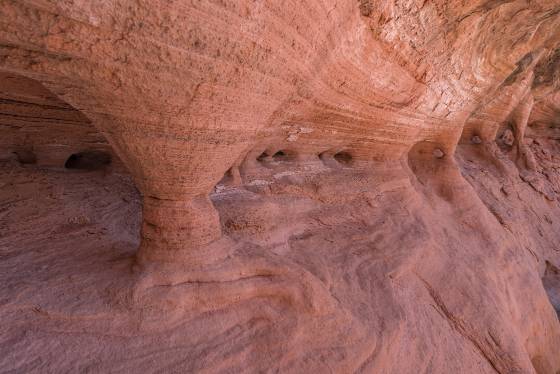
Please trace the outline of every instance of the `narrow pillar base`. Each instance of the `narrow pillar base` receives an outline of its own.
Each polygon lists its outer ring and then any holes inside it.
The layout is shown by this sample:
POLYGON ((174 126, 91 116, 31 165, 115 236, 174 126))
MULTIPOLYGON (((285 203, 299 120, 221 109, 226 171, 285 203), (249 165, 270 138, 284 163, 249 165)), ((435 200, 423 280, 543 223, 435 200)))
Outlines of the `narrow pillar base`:
POLYGON ((137 256, 137 262, 140 264, 153 261, 158 262, 207 263, 217 259, 224 250, 217 240, 221 238, 221 229, 218 213, 207 196, 198 196, 192 199, 184 201, 164 200, 151 197, 144 197, 142 233, 140 246, 137 256))

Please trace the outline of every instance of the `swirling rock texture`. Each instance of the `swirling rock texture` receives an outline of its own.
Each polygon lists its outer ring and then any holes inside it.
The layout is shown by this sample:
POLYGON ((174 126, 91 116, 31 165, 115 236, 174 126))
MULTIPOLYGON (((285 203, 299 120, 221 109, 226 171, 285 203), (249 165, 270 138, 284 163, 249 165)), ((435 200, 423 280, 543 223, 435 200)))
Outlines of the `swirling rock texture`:
POLYGON ((560 147, 560 5, 557 0, 416 1, 326 0, 172 0, 166 1, 0 0, 0 302, 0 367, 8 372, 79 372, 510 373, 559 373, 560 369, 560 147))

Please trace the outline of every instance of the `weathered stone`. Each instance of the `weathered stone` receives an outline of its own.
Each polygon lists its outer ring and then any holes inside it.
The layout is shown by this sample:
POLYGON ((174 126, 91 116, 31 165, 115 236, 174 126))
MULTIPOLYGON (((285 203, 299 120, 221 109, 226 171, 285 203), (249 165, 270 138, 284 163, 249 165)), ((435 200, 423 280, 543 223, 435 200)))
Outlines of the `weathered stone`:
POLYGON ((118 372, 555 373, 560 370, 560 326, 553 307, 558 307, 560 254, 559 155, 560 123, 560 14, 557 0, 525 1, 322 1, 176 0, 170 1, 0 0, 0 284, 0 325, 0 367, 9 372, 118 372))

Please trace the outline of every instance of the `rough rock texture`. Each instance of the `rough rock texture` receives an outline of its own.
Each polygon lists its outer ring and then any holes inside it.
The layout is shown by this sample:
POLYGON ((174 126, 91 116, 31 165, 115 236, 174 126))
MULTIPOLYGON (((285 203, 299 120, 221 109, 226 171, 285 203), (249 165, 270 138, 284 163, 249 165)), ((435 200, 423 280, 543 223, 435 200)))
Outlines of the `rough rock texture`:
POLYGON ((0 367, 17 372, 177 372, 556 373, 560 371, 560 327, 556 311, 560 304, 560 5, 557 0, 525 1, 218 1, 170 1, 0 0, 0 279, 0 367))
POLYGON ((83 114, 58 98, 36 81, 13 74, 0 73, 0 107, 0 160, 6 161, 15 160, 22 164, 33 164, 45 167, 61 167, 83 169, 101 169, 108 168, 110 164, 113 171, 123 171, 124 167, 105 139, 83 114), (72 165, 72 157, 84 154, 97 155, 97 162, 86 164, 82 156, 82 163, 72 165))

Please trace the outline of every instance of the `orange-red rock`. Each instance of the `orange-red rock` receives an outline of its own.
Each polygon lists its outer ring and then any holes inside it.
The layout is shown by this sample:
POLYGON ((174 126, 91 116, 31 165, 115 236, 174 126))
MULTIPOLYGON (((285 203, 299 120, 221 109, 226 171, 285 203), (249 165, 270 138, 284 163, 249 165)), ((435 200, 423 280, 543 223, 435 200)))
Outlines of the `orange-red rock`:
POLYGON ((4 286, 0 293, 0 366, 18 372, 182 372, 557 373, 560 369, 560 326, 556 311, 560 286, 560 160, 558 127, 560 123, 560 7, 557 0, 523 1, 216 1, 168 1, 0 0, 0 278, 4 286))

